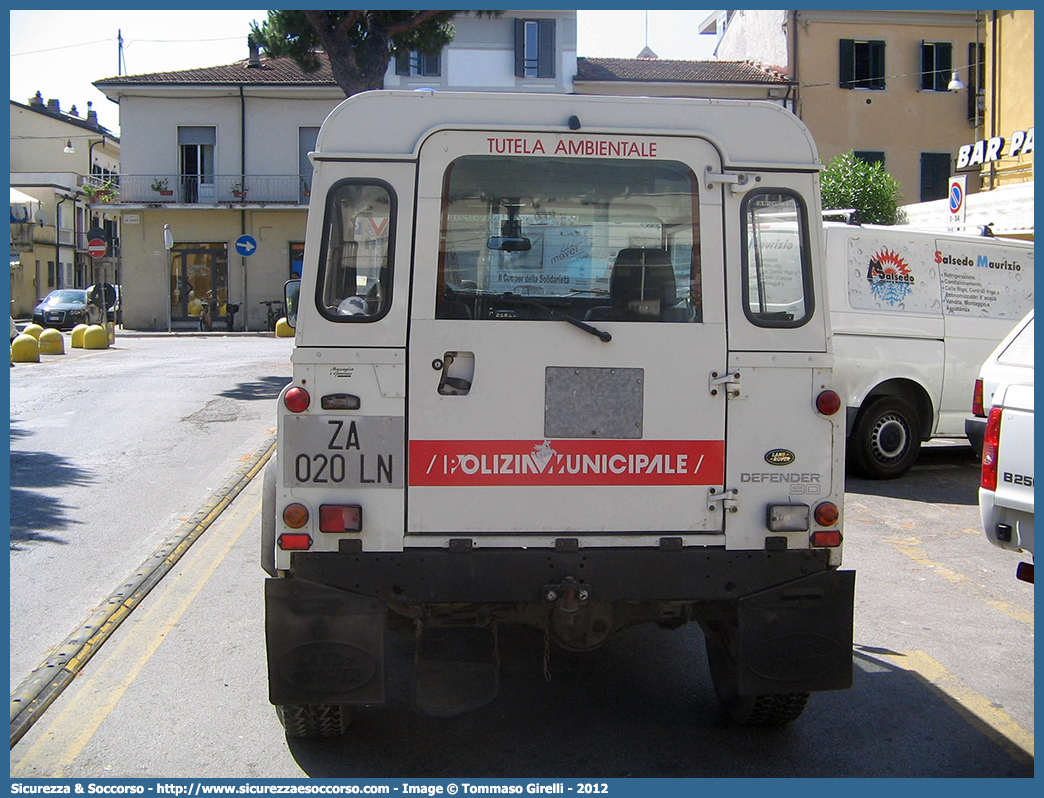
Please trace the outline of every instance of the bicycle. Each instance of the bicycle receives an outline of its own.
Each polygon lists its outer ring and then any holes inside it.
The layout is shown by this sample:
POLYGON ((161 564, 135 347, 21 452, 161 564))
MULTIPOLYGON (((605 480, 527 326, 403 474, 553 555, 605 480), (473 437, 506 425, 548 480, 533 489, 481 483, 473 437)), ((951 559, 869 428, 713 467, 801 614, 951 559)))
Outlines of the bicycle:
POLYGON ((273 301, 263 301, 259 303, 267 306, 266 319, 266 327, 270 332, 275 330, 278 319, 285 315, 283 311, 283 301, 279 300, 273 301))

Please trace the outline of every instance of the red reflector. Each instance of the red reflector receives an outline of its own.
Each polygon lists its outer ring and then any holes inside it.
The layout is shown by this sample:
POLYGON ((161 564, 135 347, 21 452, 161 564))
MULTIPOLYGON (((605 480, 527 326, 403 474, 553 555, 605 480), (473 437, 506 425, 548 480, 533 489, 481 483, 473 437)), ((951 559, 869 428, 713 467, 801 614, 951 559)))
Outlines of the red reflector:
POLYGON ((998 455, 999 435, 1000 431, 1002 408, 994 406, 990 410, 984 435, 980 487, 992 491, 996 491, 997 487, 998 455))
POLYGON ((986 413, 983 404, 983 394, 984 392, 982 379, 977 379, 974 384, 972 410, 973 415, 977 417, 986 417, 986 413))
POLYGON ((295 413, 299 413, 305 411, 308 407, 310 403, 310 397, 307 391, 302 388, 294 386, 287 391, 284 396, 284 403, 288 410, 295 413))
POLYGON ((362 528, 362 508, 358 505, 349 505, 345 506, 335 505, 321 505, 319 509, 319 527, 321 532, 337 533, 350 532, 359 532, 362 528))
POLYGON ((824 526, 830 526, 836 524, 839 518, 839 511, 836 505, 830 502, 824 502, 816 507, 814 515, 817 524, 824 526))
POLYGON ((312 544, 312 540, 310 535, 301 533, 284 533, 279 536, 278 543, 281 550, 308 550, 312 544))
POLYGON ((836 530, 830 531, 817 531, 812 534, 811 542, 814 547, 837 547, 841 545, 841 532, 836 530))
POLYGON ((816 399, 816 408, 821 414, 829 416, 837 413, 841 408, 842 404, 841 397, 835 391, 827 390, 820 393, 816 399))

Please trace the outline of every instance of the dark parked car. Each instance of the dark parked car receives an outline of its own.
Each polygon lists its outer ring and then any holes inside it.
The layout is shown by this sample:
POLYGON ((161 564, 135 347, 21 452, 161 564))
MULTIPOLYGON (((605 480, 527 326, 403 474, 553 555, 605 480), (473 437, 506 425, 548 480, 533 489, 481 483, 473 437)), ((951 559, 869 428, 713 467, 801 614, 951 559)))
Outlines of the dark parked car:
POLYGON ((64 330, 71 329, 80 323, 95 324, 101 322, 101 312, 97 307, 88 303, 87 291, 82 289, 58 289, 50 293, 33 311, 33 322, 42 326, 64 330))

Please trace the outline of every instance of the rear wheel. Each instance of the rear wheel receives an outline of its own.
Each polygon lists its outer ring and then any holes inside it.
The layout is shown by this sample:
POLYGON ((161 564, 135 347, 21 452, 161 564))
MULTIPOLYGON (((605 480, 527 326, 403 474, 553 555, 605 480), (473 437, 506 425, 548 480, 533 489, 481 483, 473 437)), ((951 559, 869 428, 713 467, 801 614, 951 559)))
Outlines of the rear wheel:
POLYGON ((850 457, 857 469, 866 476, 875 479, 889 479, 899 477, 910 469, 918 457, 920 446, 920 427, 917 413, 910 403, 900 397, 886 396, 875 400, 861 410, 849 440, 850 457))
POLYGON ((348 707, 337 705, 276 705, 277 714, 288 737, 303 738, 333 737, 343 735, 347 729, 349 721, 348 707))
POLYGON ((723 631, 712 633, 705 633, 708 662, 713 683, 719 701, 732 720, 745 726, 781 726, 796 720, 802 713, 809 698, 809 692, 795 693, 756 695, 747 696, 738 694, 738 673, 736 659, 731 646, 734 636, 723 631))

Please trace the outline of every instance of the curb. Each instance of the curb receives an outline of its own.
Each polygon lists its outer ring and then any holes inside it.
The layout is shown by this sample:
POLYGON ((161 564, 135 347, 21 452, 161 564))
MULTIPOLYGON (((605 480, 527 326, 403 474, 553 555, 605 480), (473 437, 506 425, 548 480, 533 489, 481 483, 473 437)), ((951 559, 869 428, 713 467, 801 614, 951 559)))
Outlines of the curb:
POLYGON ((155 550, 93 614, 12 692, 10 746, 14 746, 72 681, 101 646, 171 569, 183 555, 243 490, 268 462, 276 447, 276 439, 273 435, 268 437, 242 465, 236 468, 226 482, 202 508, 186 521, 155 550))

